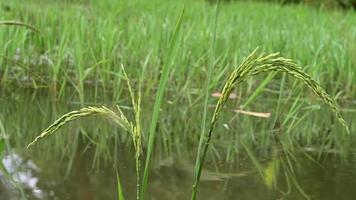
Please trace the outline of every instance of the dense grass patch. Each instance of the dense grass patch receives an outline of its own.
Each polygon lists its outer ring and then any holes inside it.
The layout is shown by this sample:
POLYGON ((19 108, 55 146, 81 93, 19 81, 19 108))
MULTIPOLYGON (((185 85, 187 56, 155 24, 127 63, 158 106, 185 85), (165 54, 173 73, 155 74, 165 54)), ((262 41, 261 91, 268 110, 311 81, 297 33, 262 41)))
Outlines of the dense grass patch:
MULTIPOLYGON (((46 88, 60 92, 64 86, 75 87, 79 96, 84 96, 86 87, 109 91, 111 96, 118 97, 122 88, 122 79, 120 64, 126 66, 129 75, 140 76, 142 67, 149 69, 144 76, 145 85, 143 98, 147 99, 154 92, 162 64, 162 60, 168 47, 168 42, 178 12, 175 8, 183 3, 178 1, 152 1, 148 3, 136 1, 118 3, 107 1, 68 4, 50 3, 29 3, 22 5, 14 1, 5 4, 10 8, 2 13, 1 20, 19 20, 28 23, 41 30, 41 34, 15 28, 0 28, 1 51, 1 84, 20 84, 27 87, 46 88)), ((356 47, 354 42, 356 37, 356 14, 352 12, 328 12, 307 7, 302 5, 282 7, 277 4, 250 3, 221 4, 216 39, 216 57, 214 61, 214 78, 210 84, 215 89, 223 79, 221 72, 241 62, 242 56, 258 46, 264 51, 273 52, 283 52, 283 55, 296 59, 310 73, 316 78, 333 94, 341 91, 344 98, 352 98, 356 92, 353 82, 356 76, 354 70, 356 47)), ((212 24, 214 6, 202 1, 192 1, 187 8, 185 21, 182 28, 184 33, 178 39, 179 47, 174 56, 176 69, 171 78, 171 90, 178 91, 182 88, 202 88, 206 75, 206 69, 213 30, 212 24)))
MULTIPOLYGON (((20 87, 40 89, 49 93, 51 98, 63 100, 79 98, 79 103, 84 104, 90 98, 92 102, 103 101, 129 105, 128 92, 120 65, 124 65, 132 83, 134 92, 141 86, 142 96, 142 105, 148 108, 152 107, 167 51, 179 11, 175 9, 183 4, 178 1, 138 1, 119 2, 107 0, 103 1, 49 2, 34 0, 25 4, 15 1, 2 3, 3 14, 0 20, 15 20, 22 21, 38 29, 40 33, 14 27, 0 28, 1 53, 0 77, 2 94, 20 87)), ((202 111, 204 107, 208 108, 206 116, 211 116, 213 110, 209 106, 216 101, 212 96, 205 101, 206 92, 213 93, 218 91, 226 77, 226 73, 241 62, 243 57, 258 45, 263 52, 280 52, 284 56, 294 59, 308 73, 320 83, 322 87, 344 107, 346 119, 351 119, 354 114, 352 107, 356 92, 354 81, 356 77, 355 67, 356 37, 356 13, 319 10, 302 5, 282 6, 275 4, 238 2, 220 5, 217 26, 214 26, 215 6, 203 1, 188 1, 181 32, 177 37, 176 48, 172 53, 172 61, 173 70, 168 77, 167 88, 157 128, 159 132, 158 141, 160 148, 167 152, 179 152, 193 148, 202 129, 202 111)), ((258 76, 253 80, 249 80, 232 92, 239 98, 227 104, 225 113, 222 117, 223 126, 217 127, 217 131, 228 132, 217 138, 215 146, 224 149, 228 146, 228 151, 238 151, 239 145, 233 141, 226 143, 229 134, 241 132, 248 144, 257 147, 263 152, 267 150, 271 140, 270 133, 280 129, 289 133, 282 136, 282 140, 299 142, 303 145, 327 146, 331 148, 343 144, 343 139, 335 137, 339 131, 330 113, 302 86, 283 74, 273 74, 267 77, 258 76), (234 113, 240 110, 272 113, 271 118, 261 119, 234 113), (308 125, 303 124, 298 118, 303 118, 308 125), (238 116, 241 123, 235 123, 238 116), (327 142, 319 138, 326 138, 327 142)), ((142 113, 142 124, 147 128, 152 110, 148 109, 146 113, 142 113)))
MULTIPOLYGON (((319 155, 323 152, 347 152, 353 141, 354 126, 351 122, 355 115, 354 107, 356 95, 355 79, 356 29, 356 13, 317 9, 301 5, 282 6, 278 4, 231 2, 217 6, 204 1, 187 1, 185 12, 180 12, 183 2, 158 0, 149 2, 137 0, 124 2, 107 1, 66 1, 60 2, 34 0, 23 6, 19 0, 2 4, 1 25, 14 25, 5 29, 0 26, 0 41, 4 44, 0 48, 0 95, 12 96, 9 100, 18 99, 23 94, 16 92, 24 87, 49 97, 45 100, 72 102, 71 109, 77 110, 63 115, 31 143, 53 133, 70 121, 92 115, 106 116, 123 129, 113 129, 100 135, 100 129, 107 126, 97 122, 82 126, 73 125, 71 136, 56 136, 55 141, 47 141, 42 148, 53 149, 61 152, 65 155, 83 141, 96 146, 94 159, 99 160, 102 155, 116 165, 117 147, 129 139, 134 149, 137 183, 136 197, 143 199, 147 187, 151 155, 155 153, 158 158, 173 154, 190 156, 198 149, 192 199, 196 198, 197 187, 205 158, 223 160, 230 164, 236 162, 241 151, 247 153, 262 175, 268 174, 264 180, 269 187, 273 184, 275 177, 272 172, 280 162, 287 174, 294 175, 289 159, 293 158, 296 152, 318 149, 319 155), (244 59, 257 45, 264 52, 281 52, 281 58, 276 54, 258 57, 253 54, 244 59), (121 105, 114 111, 106 107, 89 107, 78 109, 86 104, 95 105, 104 101, 109 105, 121 105), (259 156, 269 157, 270 161, 264 171, 252 150, 259 156), (291 78, 287 74, 301 80, 311 91, 291 78), (213 131, 220 133, 210 142, 213 131), (261 72, 272 72, 266 76, 260 76, 261 72), (206 122, 212 116, 210 127, 206 122), (255 74, 257 79, 247 79, 255 74), (313 93, 327 103, 322 103, 313 93), (327 104, 333 112, 325 109, 327 104), (16 27, 20 24, 28 29, 16 27), (145 161, 145 167, 140 165, 145 161)), ((38 127, 34 128, 25 122, 35 122, 41 126, 58 113, 53 103, 45 112, 46 104, 40 104, 40 98, 34 94, 33 100, 15 108, 31 112, 8 118, 13 112, 5 106, 0 108, 0 119, 9 131, 10 141, 14 141, 14 146, 21 145, 32 137, 38 127), (41 114, 34 115, 30 110, 37 108, 41 114), (45 115, 46 120, 39 120, 41 115, 45 115), (53 112, 53 116, 46 115, 53 112)), ((293 178, 293 181, 303 196, 308 197, 293 178)), ((69 156, 69 163, 73 162, 74 156, 69 156)), ((122 192, 120 183, 118 189, 122 192)))

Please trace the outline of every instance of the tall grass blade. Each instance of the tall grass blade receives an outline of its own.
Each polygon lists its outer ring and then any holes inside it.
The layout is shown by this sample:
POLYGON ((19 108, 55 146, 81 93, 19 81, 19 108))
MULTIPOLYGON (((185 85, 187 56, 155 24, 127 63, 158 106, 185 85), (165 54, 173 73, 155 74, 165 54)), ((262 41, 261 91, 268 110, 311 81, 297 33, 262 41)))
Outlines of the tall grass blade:
POLYGON ((2 161, 3 159, 4 154, 5 150, 5 140, 4 138, 0 138, 0 171, 3 175, 4 174, 5 177, 10 180, 12 179, 10 174, 9 174, 2 161))
POLYGON ((162 75, 160 79, 153 110, 151 122, 149 132, 149 136, 147 149, 146 160, 142 182, 141 199, 144 199, 145 192, 147 187, 149 172, 150 161, 152 153, 154 146, 155 137, 156 133, 156 128, 159 116, 159 114, 163 98, 164 93, 168 79, 170 70, 172 65, 173 56, 173 52, 176 46, 177 40, 181 27, 185 10, 185 4, 176 23, 175 29, 168 48, 168 52, 164 63, 162 75))
POLYGON ((118 200, 125 200, 122 187, 121 184, 121 183, 118 171, 116 170, 117 186, 117 190, 118 200))
MULTIPOLYGON (((214 66, 215 53, 216 45, 216 39, 218 22, 219 10, 220 0, 218 0, 216 4, 214 18, 214 23, 212 39, 210 50, 209 63, 207 78, 205 85, 205 90, 204 105, 202 118, 201 129, 197 157, 198 159, 200 156, 201 150, 204 140, 206 128, 207 115, 208 111, 208 106, 209 102, 208 102, 210 94, 210 85, 212 74, 212 73, 214 66)), ((197 167, 201 164, 199 159, 196 160, 195 169, 195 173, 198 173, 199 168, 197 167)), ((192 195, 195 196, 195 194, 192 195)))
POLYGON ((250 149, 245 143, 241 141, 241 143, 247 154, 250 159, 256 168, 261 177, 264 178, 265 176, 262 164, 259 161, 257 157, 253 154, 252 150, 250 150, 250 149))
POLYGON ((15 185, 15 182, 12 177, 9 173, 5 167, 3 163, 3 157, 5 152, 6 146, 6 140, 5 129, 3 124, 1 120, 0 121, 0 172, 9 180, 15 185))

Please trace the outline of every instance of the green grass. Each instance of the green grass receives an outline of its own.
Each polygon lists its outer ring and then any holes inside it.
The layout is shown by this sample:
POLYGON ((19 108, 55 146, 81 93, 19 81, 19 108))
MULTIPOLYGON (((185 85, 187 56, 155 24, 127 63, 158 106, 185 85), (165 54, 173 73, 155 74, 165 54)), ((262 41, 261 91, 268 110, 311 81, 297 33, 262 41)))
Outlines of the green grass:
MULTIPOLYGON (((131 130, 129 136, 116 129, 104 124, 86 123, 82 125, 73 124, 70 129, 62 130, 73 134, 58 134, 37 148, 56 151, 72 163, 78 142, 82 140, 96 146, 93 163, 114 162, 118 155, 117 146, 130 140, 135 150, 135 156, 138 188, 136 196, 143 199, 149 179, 149 172, 152 154, 158 159, 170 155, 188 155, 195 158, 198 145, 198 158, 204 146, 205 132, 209 129, 207 121, 215 114, 212 105, 217 101, 211 94, 219 91, 228 77, 229 72, 233 71, 257 45, 262 52, 281 52, 281 56, 290 58, 302 67, 294 76, 313 89, 305 90, 305 86, 284 73, 272 73, 266 77, 257 74, 263 71, 282 71, 294 74, 289 68, 273 67, 256 69, 251 75, 257 75, 227 92, 235 94, 238 98, 227 102, 221 109, 220 119, 215 128, 216 135, 210 145, 211 151, 204 150, 208 160, 224 160, 232 163, 238 159, 238 155, 250 148, 256 155, 256 161, 261 157, 270 157, 277 139, 287 155, 310 147, 327 151, 335 149, 345 152, 350 151, 355 128, 353 121, 355 117, 354 102, 356 98, 356 58, 356 31, 356 13, 349 11, 326 10, 300 5, 281 6, 277 4, 235 2, 215 5, 202 1, 188 0, 184 12, 184 18, 179 18, 184 2, 155 0, 149 2, 141 0, 118 2, 113 0, 97 1, 69 1, 61 3, 54 1, 32 0, 24 4, 18 0, 8 2, 0 2, 10 8, 1 12, 0 20, 10 25, 23 25, 29 28, 0 25, 0 81, 0 95, 11 96, 11 101, 1 102, 0 111, 4 116, 2 120, 11 134, 13 145, 21 148, 52 120, 63 113, 72 110, 78 110, 82 114, 73 113, 77 118, 87 111, 78 109, 87 105, 122 105, 121 109, 130 125, 139 129, 131 130), (271 118, 259 118, 234 112, 240 110, 271 113, 271 118), (345 123, 335 123, 336 119, 341 119, 341 112, 352 133, 346 137, 345 123), (142 157, 146 158, 144 171, 140 172, 142 157), (322 86, 333 99, 319 91, 322 86), (299 71, 303 71, 310 75, 303 79, 299 71), (333 102, 340 104, 340 113, 333 102), (323 103, 312 92, 328 103, 323 103), (333 112, 325 109, 328 104, 333 112), (129 76, 131 84, 126 84, 129 76), (12 104, 17 104, 14 112, 12 104)), ((196 172, 200 170, 203 163, 197 159, 196 172)), ((53 156, 49 151, 41 151, 48 156, 53 156)), ((109 110, 100 107, 100 112, 109 110)), ((65 118, 56 125, 66 122, 65 118)))
MULTIPOLYGON (((127 67, 128 74, 140 74, 140 66, 148 59, 147 63, 149 70, 145 77, 144 99, 154 92, 171 33, 175 25, 175 16, 180 15, 175 8, 181 6, 181 2, 152 1, 148 3, 137 1, 122 3, 117 3, 107 0, 100 3, 80 4, 62 4, 48 3, 38 8, 35 0, 24 5, 12 1, 7 5, 12 9, 1 16, 1 20, 21 20, 42 31, 40 35, 18 28, 1 28, 0 39, 3 45, 0 50, 2 56, 1 77, 1 84, 18 83, 25 86, 60 91, 66 86, 74 87, 82 100, 87 87, 108 91, 115 99, 119 99, 122 83, 121 78, 115 75, 121 63, 127 67), (157 4, 159 9, 154 9, 157 4)), ((354 56, 356 47, 351 41, 355 41, 355 14, 351 12, 343 12, 318 10, 301 5, 281 7, 277 4, 249 3, 222 4, 216 30, 213 25, 214 5, 199 1, 192 1, 186 9, 186 22, 182 28, 183 34, 176 40, 180 47, 175 56, 174 66, 179 66, 171 77, 175 82, 175 89, 196 87, 203 88, 208 63, 214 63, 213 75, 239 63, 243 55, 253 50, 256 46, 260 46, 262 50, 270 52, 282 52, 288 57, 295 59, 313 75, 333 94, 342 91, 345 97, 352 98, 356 88, 352 82, 356 75, 352 66, 355 62, 354 56), (217 33, 215 41, 215 58, 211 58, 211 39, 215 32, 217 33), (333 84, 328 81, 335 80, 333 84)), ((224 78, 215 75, 209 88, 216 88, 224 78)), ((59 92, 59 98, 65 95, 59 92)))

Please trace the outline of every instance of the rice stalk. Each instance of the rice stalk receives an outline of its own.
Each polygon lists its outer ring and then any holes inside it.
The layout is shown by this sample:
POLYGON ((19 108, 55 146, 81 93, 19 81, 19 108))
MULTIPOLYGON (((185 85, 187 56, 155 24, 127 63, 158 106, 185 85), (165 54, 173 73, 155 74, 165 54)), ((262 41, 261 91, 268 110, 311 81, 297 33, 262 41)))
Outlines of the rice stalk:
POLYGON ((93 107, 89 106, 89 107, 82 108, 79 110, 72 111, 63 115, 47 128, 28 145, 27 148, 31 147, 35 144, 40 140, 51 135, 62 127, 70 122, 75 120, 78 119, 96 115, 99 116, 103 116, 107 117, 112 120, 122 128, 125 130, 130 130, 132 125, 123 114, 119 108, 118 107, 119 114, 114 113, 113 111, 104 106, 100 107, 93 107))
MULTIPOLYGON (((51 125, 47 128, 28 145, 27 149, 35 144, 40 140, 51 135, 65 125, 74 120, 91 116, 103 116, 109 119, 126 131, 131 133, 135 150, 135 160, 136 168, 137 184, 136 191, 137 199, 139 200, 141 191, 140 182, 141 155, 142 151, 141 138, 140 115, 141 111, 140 107, 141 105, 141 96, 139 91, 137 102, 133 92, 129 79, 123 66, 122 67, 123 73, 127 84, 134 110, 135 119, 135 123, 130 122, 122 111, 120 107, 116 105, 117 113, 111 110, 104 106, 98 107, 86 107, 79 110, 69 112, 58 119, 51 125)), ((120 198, 124 197, 123 196, 123 192, 119 184, 120 188, 120 198)))
POLYGON ((136 189, 136 196, 138 200, 140 199, 140 195, 141 189, 140 184, 140 180, 141 174, 140 176, 141 162, 140 157, 142 152, 141 137, 140 117, 141 109, 140 111, 141 101, 141 94, 139 91, 137 102, 135 102, 135 96, 132 89, 129 79, 123 66, 122 64, 122 68, 127 84, 128 88, 131 98, 134 111, 135 119, 135 126, 131 126, 132 130, 131 131, 133 139, 133 142, 135 150, 136 173, 136 184, 137 182, 136 189))
MULTIPOLYGON (((201 149, 203 145, 204 140, 204 136, 206 129, 207 120, 208 106, 208 102, 210 94, 210 85, 211 79, 213 75, 214 62, 216 50, 216 40, 217 32, 218 20, 219 14, 220 0, 216 2, 215 8, 214 21, 213 27, 212 36, 211 46, 209 54, 209 64, 207 74, 207 78, 205 82, 204 101, 203 113, 202 116, 201 129, 198 148, 197 155, 197 157, 200 157, 201 149)), ((195 172, 199 171, 198 170, 197 165, 198 167, 198 159, 196 162, 195 172)))
POLYGON ((250 55, 246 57, 240 65, 234 69, 225 84, 221 93, 221 95, 217 103, 210 123, 210 127, 205 139, 205 143, 200 157, 197 157, 197 170, 195 174, 194 185, 193 183, 191 199, 195 200, 196 198, 198 187, 203 165, 216 123, 223 107, 228 99, 234 86, 248 79, 248 78, 263 72, 267 72, 282 71, 300 80, 328 105, 340 123, 345 129, 347 133, 349 133, 349 129, 341 114, 339 109, 333 100, 318 83, 307 74, 295 63, 290 59, 279 57, 279 53, 276 53, 268 55, 261 55, 256 58, 257 47, 250 55))

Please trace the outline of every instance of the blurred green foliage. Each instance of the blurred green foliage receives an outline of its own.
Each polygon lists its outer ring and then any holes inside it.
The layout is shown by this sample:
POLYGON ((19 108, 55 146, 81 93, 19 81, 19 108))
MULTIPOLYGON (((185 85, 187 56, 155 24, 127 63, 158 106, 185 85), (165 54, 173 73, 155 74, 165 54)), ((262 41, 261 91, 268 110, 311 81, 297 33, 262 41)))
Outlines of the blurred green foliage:
MULTIPOLYGON (((275 3, 279 3, 283 5, 291 4, 295 4, 304 3, 310 5, 321 7, 335 8, 350 9, 356 9, 356 0, 250 0, 248 1, 268 2, 275 3)), ((241 1, 243 0, 220 0, 220 2, 226 2, 241 1)), ((205 0, 211 3, 214 3, 218 1, 219 0, 205 0)))

